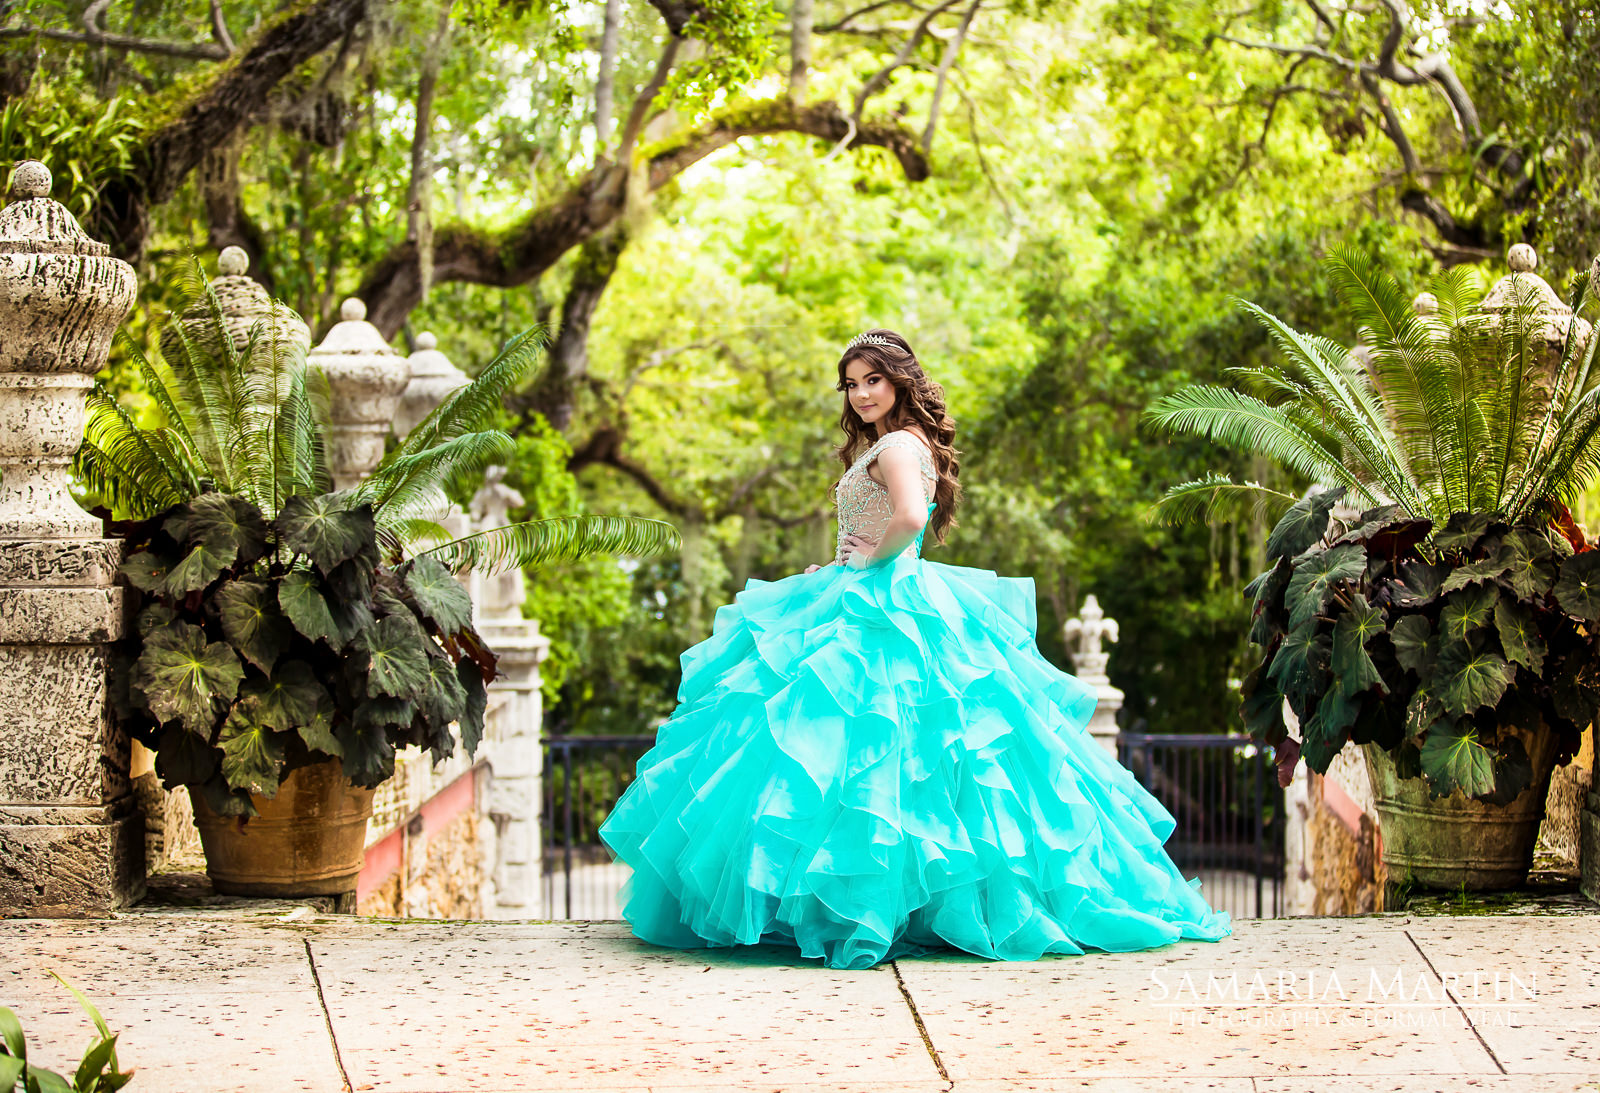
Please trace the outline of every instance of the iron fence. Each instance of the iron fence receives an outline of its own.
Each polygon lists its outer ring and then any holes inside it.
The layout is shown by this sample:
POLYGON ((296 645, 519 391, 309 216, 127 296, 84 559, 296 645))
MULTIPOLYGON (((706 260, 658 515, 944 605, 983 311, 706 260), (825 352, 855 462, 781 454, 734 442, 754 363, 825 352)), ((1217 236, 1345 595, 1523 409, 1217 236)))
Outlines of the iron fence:
POLYGON ((1244 735, 1156 734, 1123 731, 1118 738, 1118 759, 1169 810, 1177 824, 1165 848, 1185 876, 1201 878, 1203 892, 1214 908, 1228 911, 1236 918, 1279 917, 1283 911, 1284 843, 1284 798, 1269 752, 1244 735))
MULTIPOLYGON (((1283 797, 1268 753, 1243 736, 1124 733, 1119 738, 1119 758, 1172 814, 1178 825, 1165 848, 1187 877, 1199 876, 1211 905, 1239 917, 1277 917, 1283 909, 1283 797)), ((551 919, 619 919, 618 893, 628 868, 612 861, 597 832, 634 773, 639 758, 656 740, 653 734, 548 736, 544 738, 542 841, 544 918, 551 919)))

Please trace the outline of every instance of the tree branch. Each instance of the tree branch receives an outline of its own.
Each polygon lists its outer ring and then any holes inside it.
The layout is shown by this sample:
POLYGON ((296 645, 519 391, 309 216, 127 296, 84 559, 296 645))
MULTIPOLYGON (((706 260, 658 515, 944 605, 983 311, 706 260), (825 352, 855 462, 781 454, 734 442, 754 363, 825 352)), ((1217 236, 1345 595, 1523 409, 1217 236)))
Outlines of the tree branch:
POLYGON ((214 39, 226 52, 230 56, 235 52, 236 46, 226 24, 221 5, 221 0, 210 0, 210 14, 214 39))
POLYGON ((137 258, 146 241, 149 209, 168 201, 209 152, 223 143, 255 114, 274 88, 304 63, 349 33, 365 15, 366 0, 314 0, 264 29, 253 45, 191 98, 174 119, 149 134, 133 156, 134 168, 106 180, 91 216, 92 234, 111 243, 115 252, 126 258, 137 258))
POLYGON ((675 36, 669 39, 660 56, 650 79, 641 90, 632 105, 619 141, 618 161, 624 163, 628 162, 649 114, 651 104, 664 86, 677 57, 683 40, 675 36))
MULTIPOLYGON (((568 251, 614 223, 624 211, 628 168, 625 163, 600 163, 558 199, 529 213, 520 223, 503 233, 491 234, 460 226, 440 229, 435 238, 434 282, 458 281, 507 287, 528 283, 550 268, 568 251)), ((769 101, 732 110, 656 149, 645 166, 648 189, 658 190, 687 168, 743 136, 795 132, 838 143, 847 133, 850 123, 836 103, 824 102, 796 108, 785 101, 769 101)), ((420 300, 415 245, 403 242, 372 266, 357 293, 368 304, 368 319, 391 337, 420 300)), ((921 181, 929 176, 928 162, 921 154, 914 134, 895 123, 866 124, 850 137, 850 146, 879 146, 896 155, 908 180, 921 181)))
POLYGON ((906 64, 935 18, 959 2, 959 0, 942 0, 939 4, 925 14, 892 60, 868 79, 856 94, 849 119, 859 127, 867 100, 887 86, 893 72, 906 64))
POLYGON ((191 43, 166 41, 105 32, 99 30, 79 32, 25 24, 18 26, 0 28, 0 39, 11 39, 36 37, 76 44, 87 44, 131 52, 193 60, 222 61, 230 55, 224 47, 214 42, 191 43))
POLYGON ((931 154, 931 147, 936 128, 941 100, 949 75, 975 17, 983 0, 975 0, 964 16, 956 33, 947 44, 937 74, 935 87, 930 103, 928 119, 922 135, 921 148, 925 156, 931 154))

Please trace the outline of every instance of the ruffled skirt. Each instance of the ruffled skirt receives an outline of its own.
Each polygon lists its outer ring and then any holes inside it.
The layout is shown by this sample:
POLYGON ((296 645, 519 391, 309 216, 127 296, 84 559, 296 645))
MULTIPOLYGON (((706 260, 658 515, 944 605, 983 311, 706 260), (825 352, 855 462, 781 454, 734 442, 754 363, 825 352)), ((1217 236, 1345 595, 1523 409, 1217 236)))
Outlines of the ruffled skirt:
POLYGON ((1096 702, 1093 690, 1051 665, 1037 650, 1033 581, 906 557, 867 571, 834 566, 773 582, 755 581, 716 614, 713 635, 683 654, 679 703, 599 833, 632 874, 621 890, 623 916, 640 939, 674 948, 777 943, 838 968, 866 968, 888 959, 953 947, 990 959, 1031 960, 1044 954, 1142 950, 1182 938, 1217 940, 1230 934, 1229 915, 1209 908, 1195 879, 1186 881, 1162 847, 1176 821, 1085 729, 1096 702))

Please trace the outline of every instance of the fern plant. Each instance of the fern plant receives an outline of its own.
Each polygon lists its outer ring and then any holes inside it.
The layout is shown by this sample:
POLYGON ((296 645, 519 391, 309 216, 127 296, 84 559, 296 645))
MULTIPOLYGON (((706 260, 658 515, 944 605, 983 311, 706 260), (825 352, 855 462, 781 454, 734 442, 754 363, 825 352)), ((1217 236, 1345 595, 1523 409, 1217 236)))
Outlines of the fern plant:
MULTIPOLYGON (((1587 273, 1578 278, 1560 355, 1549 351, 1550 322, 1530 281, 1519 282, 1507 309, 1494 314, 1478 307, 1482 288, 1467 270, 1443 272, 1429 285, 1439 304, 1434 314, 1416 314, 1397 282, 1355 249, 1335 248, 1324 262, 1332 282, 1368 344, 1370 365, 1363 368, 1339 342, 1295 329, 1253 303, 1240 302, 1268 331, 1285 360, 1282 367, 1232 370, 1237 386, 1201 385, 1184 388, 1151 404, 1145 418, 1156 430, 1172 435, 1201 437, 1233 450, 1262 455, 1300 477, 1345 489, 1356 507, 1396 503, 1406 515, 1444 525, 1455 512, 1497 513, 1511 524, 1558 514, 1591 483, 1600 467, 1600 450, 1593 443, 1600 426, 1600 397, 1594 365, 1597 339, 1583 337, 1591 290, 1587 273)), ((1214 474, 1170 488, 1157 506, 1155 515, 1172 521, 1233 516, 1250 505, 1281 513, 1296 499, 1289 494, 1214 474)))
MULTIPOLYGON (((325 459, 328 391, 326 378, 306 363, 304 346, 280 335, 277 323, 259 321, 242 345, 229 336, 218 299, 203 275, 197 275, 190 294, 202 305, 203 324, 170 323, 167 341, 179 350, 152 360, 127 339, 123 346, 161 418, 153 428, 142 427, 106 386, 97 382, 88 399, 85 438, 73 465, 89 506, 103 506, 114 519, 144 520, 211 490, 246 499, 270 521, 293 496, 315 496, 332 490, 325 459)), ((467 479, 513 454, 512 439, 489 425, 506 394, 526 376, 546 347, 546 337, 536 328, 513 338, 473 381, 450 395, 380 462, 371 475, 347 492, 351 505, 371 504, 388 561, 426 554, 458 573, 473 567, 485 573, 573 560, 596 554, 652 554, 677 548, 679 535, 669 522, 634 517, 578 515, 515 523, 454 539, 430 517, 443 486, 467 479)))
POLYGON ((1261 455, 1328 488, 1302 498, 1214 474, 1171 488, 1157 512, 1173 521, 1286 509, 1266 543, 1272 566, 1244 590, 1255 602, 1250 640, 1260 653, 1243 686, 1243 716, 1252 736, 1274 746, 1283 785, 1300 759, 1321 773, 1349 741, 1389 751, 1401 775, 1424 778, 1434 796, 1454 792, 1500 804, 1542 787, 1552 765, 1570 758, 1600 706, 1600 603, 1586 591, 1600 574, 1600 558, 1566 508, 1600 470, 1600 377, 1593 373, 1597 339, 1580 316, 1590 304, 1589 276, 1578 277, 1570 320, 1555 329, 1531 283, 1517 283, 1504 310, 1486 311, 1471 277, 1458 271, 1435 278, 1436 313, 1417 314, 1396 283, 1352 250, 1333 251, 1328 270, 1370 348, 1366 365, 1330 339, 1303 333, 1247 302, 1284 354, 1285 367, 1236 371, 1242 387, 1194 386, 1160 399, 1147 413, 1156 428, 1261 455), (1367 510, 1348 528, 1330 516, 1340 500, 1367 510), (1299 738, 1291 737, 1282 712, 1285 702, 1298 718, 1299 738))

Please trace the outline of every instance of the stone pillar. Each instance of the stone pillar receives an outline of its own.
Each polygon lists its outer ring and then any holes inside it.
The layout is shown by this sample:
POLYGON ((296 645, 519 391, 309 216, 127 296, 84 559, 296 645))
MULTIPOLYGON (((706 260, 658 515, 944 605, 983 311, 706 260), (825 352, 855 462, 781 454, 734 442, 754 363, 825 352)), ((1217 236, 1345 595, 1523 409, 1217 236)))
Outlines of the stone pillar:
MULTIPOLYGON (((470 378, 453 364, 444 353, 438 350, 436 337, 425 331, 416 337, 417 350, 406 360, 410 377, 400 397, 393 421, 393 430, 397 438, 402 440, 453 392, 470 383, 470 378)), ((435 487, 428 491, 431 500, 419 503, 418 514, 439 523, 453 536, 459 538, 472 533, 471 522, 462 508, 449 500, 441 488, 435 487)), ((464 576, 461 581, 471 590, 470 577, 464 576)))
POLYGON ((1063 634, 1069 646, 1076 644, 1079 650, 1074 654, 1075 673, 1081 681, 1095 689, 1097 697, 1097 706, 1087 728, 1091 735, 1115 757, 1119 732, 1115 716, 1123 704, 1125 694, 1110 684, 1106 669, 1110 654, 1102 650, 1102 641, 1117 642, 1119 634, 1117 621, 1105 617, 1095 595, 1089 594, 1079 617, 1066 621, 1063 634))
MULTIPOLYGON (((220 253, 217 264, 218 276, 210 282, 220 310, 221 324, 228 334, 236 352, 244 353, 254 335, 262 344, 276 342, 297 352, 309 350, 311 339, 309 328, 302 318, 285 305, 272 299, 264 287, 247 275, 248 256, 242 248, 230 245, 220 253)), ((210 304, 202 298, 179 318, 186 335, 209 343, 213 336, 214 327, 210 304)), ((162 353, 167 360, 181 359, 183 348, 177 332, 169 327, 161 336, 162 353)), ((215 351, 221 347, 207 345, 215 351)))
MULTIPOLYGON (((550 646, 535 620, 523 619, 521 609, 526 597, 523 573, 518 569, 494 575, 474 575, 475 626, 487 645, 497 653, 504 677, 489 685, 490 700, 495 706, 496 728, 493 740, 485 742, 494 777, 490 810, 496 824, 495 906, 483 908, 486 917, 505 919, 539 917, 542 868, 542 700, 540 666, 550 646)), ((488 529, 506 524, 510 509, 524 504, 520 493, 503 483, 505 467, 488 468, 485 485, 473 498, 470 509, 477 528, 488 529)))
POLYGON ((401 395, 411 378, 408 362, 385 341, 378 329, 365 320, 366 308, 361 300, 350 298, 341 306, 341 319, 308 357, 308 365, 320 368, 329 381, 331 397, 327 460, 335 489, 350 489, 373 470, 383 456, 386 438, 394 421, 401 395))
POLYGON ((15 171, 11 202, 0 214, 0 523, 0 692, 7 715, 0 736, 0 915, 79 916, 107 914, 143 895, 143 831, 129 784, 129 741, 112 725, 107 706, 107 644, 123 635, 123 590, 113 585, 122 543, 104 538, 102 522, 76 505, 68 490, 67 467, 82 438, 85 394, 107 359, 111 337, 137 298, 134 270, 87 237, 70 212, 49 198, 52 178, 43 164, 26 160, 15 171))

